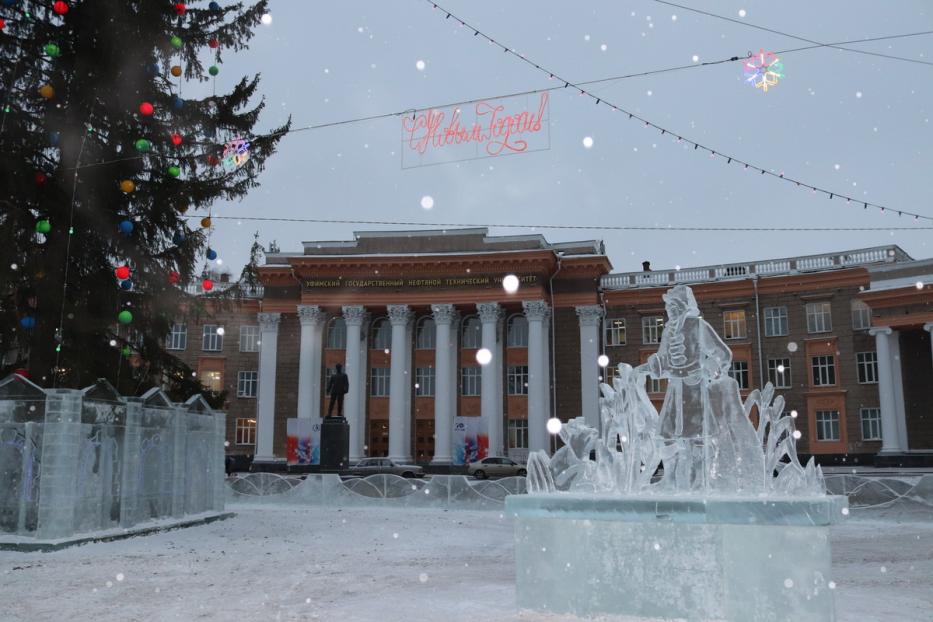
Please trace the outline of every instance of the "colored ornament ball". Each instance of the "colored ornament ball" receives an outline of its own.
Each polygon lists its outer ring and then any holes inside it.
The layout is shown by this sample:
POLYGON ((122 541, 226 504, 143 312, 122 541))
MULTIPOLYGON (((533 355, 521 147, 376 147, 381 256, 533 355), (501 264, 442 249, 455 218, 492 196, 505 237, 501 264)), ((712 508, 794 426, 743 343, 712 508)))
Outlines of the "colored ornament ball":
POLYGON ((185 234, 180 231, 173 234, 173 243, 176 245, 180 245, 184 243, 186 238, 185 234))
POLYGON ((211 49, 215 49, 219 48, 220 44, 219 40, 215 38, 213 38, 209 40, 208 45, 211 49))
POLYGON ((133 232, 134 228, 132 221, 128 220, 124 220, 119 223, 119 228, 121 232, 125 235, 129 235, 133 232))
POLYGON ((171 141, 174 146, 177 146, 181 145, 183 140, 181 135, 180 135, 176 133, 171 135, 171 141))
POLYGON ((205 217, 201 219, 200 223, 203 228, 210 228, 212 222, 210 217, 205 217))
POLYGON ((128 280, 121 281, 120 285, 121 289, 129 291, 133 289, 133 284, 131 280, 127 279, 128 280))
POLYGON ((207 161, 211 166, 215 166, 219 164, 219 159, 214 155, 208 155, 207 157, 207 161))
POLYGON ((121 351, 123 356, 127 358, 131 356, 132 352, 131 348, 128 346, 124 346, 121 351))
POLYGON ((167 172, 169 176, 175 178, 179 177, 180 173, 181 172, 179 167, 178 166, 172 165, 167 168, 167 172))
POLYGON ((154 113, 154 108, 152 104, 148 102, 142 102, 139 107, 139 111, 141 115, 146 116, 150 116, 154 113))
POLYGON ((20 324, 23 329, 30 330, 34 328, 36 324, 36 319, 32 316, 25 316, 20 320, 20 324))
POLYGON ((130 276, 130 269, 126 265, 117 267, 114 271, 116 277, 121 280, 127 280, 130 276))
POLYGON ((178 283, 180 279, 180 275, 179 273, 175 271, 170 271, 168 279, 170 284, 176 284, 178 283))
POLYGON ((184 104, 184 100, 180 97, 176 96, 173 101, 173 105, 176 110, 179 110, 183 108, 184 104))
POLYGON ((69 7, 66 2, 60 0, 53 3, 53 10, 56 14, 60 15, 64 15, 69 11, 69 7))
POLYGON ((214 1, 213 1, 209 3, 209 9, 212 11, 219 11, 221 7, 220 6, 218 2, 214 1))
POLYGON ((170 42, 171 46, 176 49, 180 49, 183 45, 183 40, 178 36, 176 35, 171 37, 170 42))
POLYGON ((51 225, 49 219, 44 219, 37 221, 35 227, 36 233, 47 234, 51 231, 51 225))
POLYGON ((212 290, 214 285, 212 280, 210 279, 204 279, 202 282, 202 287, 205 291, 209 291, 212 290))
POLYGON ((44 50, 48 56, 55 58, 61 56, 61 51, 59 46, 53 43, 49 43, 45 45, 44 50))
POLYGON ((212 65, 209 69, 208 71, 211 76, 215 76, 219 74, 219 67, 216 65, 212 65))
POLYGON ((60 132, 56 131, 49 131, 49 141, 52 146, 57 146, 60 142, 60 132))
POLYGON ((174 7, 175 11, 177 15, 181 16, 185 15, 186 11, 186 5, 183 3, 176 3, 174 7))
POLYGON ((47 176, 42 172, 40 171, 35 173, 34 179, 36 186, 40 187, 45 185, 47 181, 47 176))
POLYGON ((53 87, 49 84, 45 84, 39 88, 38 91, 41 96, 46 99, 50 99, 54 97, 55 91, 53 87))
POLYGON ((151 141, 142 138, 135 141, 134 145, 137 151, 144 153, 149 152, 151 148, 151 141))
POLYGON ((208 248, 206 254, 207 259, 212 261, 216 259, 217 257, 217 253, 215 250, 208 248))
POLYGON ((131 180, 122 180, 120 183, 120 187, 121 191, 127 194, 132 193, 135 189, 135 183, 131 180))
POLYGON ((1 17, 0 19, 0 30, 4 29, 6 24, 5 23, 5 19, 4 21, 1 17))
POLYGON ((170 72, 172 76, 176 77, 180 77, 182 73, 182 69, 180 66, 176 65, 171 67, 170 72))
MULTIPOLYGON (((118 315, 118 321, 122 324, 128 324, 133 321, 133 317, 132 313, 128 310, 122 310, 118 315)), ((129 350, 128 346, 125 350, 129 350)))

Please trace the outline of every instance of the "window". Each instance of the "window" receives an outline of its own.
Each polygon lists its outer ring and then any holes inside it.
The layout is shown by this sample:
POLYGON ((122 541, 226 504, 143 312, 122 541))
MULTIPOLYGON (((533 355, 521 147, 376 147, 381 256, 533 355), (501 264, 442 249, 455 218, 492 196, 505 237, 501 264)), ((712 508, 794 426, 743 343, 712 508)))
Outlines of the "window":
POLYGON ((202 342, 202 351, 221 351, 223 347, 223 327, 216 325, 203 325, 202 342))
POLYGON ((869 306, 860 300, 853 300, 851 304, 852 318, 852 325, 854 330, 868 330, 871 326, 871 310, 869 306))
POLYGON ((765 337, 784 336, 788 335, 788 318, 787 309, 784 305, 777 307, 768 307, 764 309, 765 333, 765 337))
POLYGON ((477 366, 470 366, 461 369, 461 396, 479 396, 481 393, 481 368, 477 366))
POLYGON ((882 440, 880 408, 860 408, 860 416, 862 439, 867 441, 872 440, 882 440))
POLYGON ((178 323, 172 325, 169 333, 166 339, 166 350, 185 350, 187 343, 187 324, 176 324, 178 323))
POLYGON ((508 436, 509 448, 528 448, 528 424, 527 420, 519 419, 508 419, 508 436))
POLYGON ((808 333, 822 333, 832 331, 831 306, 829 302, 819 302, 817 303, 810 303, 806 304, 806 312, 808 333))
POLYGON ((515 315, 509 319, 507 331, 507 347, 527 347, 529 338, 528 333, 528 326, 527 319, 521 315, 515 315))
POLYGON ((474 315, 465 319, 463 323, 462 334, 462 348, 467 349, 480 348, 482 340, 482 327, 479 318, 474 315))
POLYGON ((775 388, 791 388, 791 370, 789 358, 780 358, 778 359, 768 359, 768 380, 772 383, 775 388))
POLYGON ((326 349, 346 349, 346 325, 345 320, 341 317, 335 317, 330 320, 327 328, 326 349))
POLYGON ((815 419, 816 425, 816 441, 840 441, 839 411, 816 411, 815 419))
POLYGON ((743 339, 747 337, 747 330, 746 315, 744 309, 725 311, 723 315, 724 326, 723 335, 725 339, 743 339))
POLYGON ((508 395, 528 395, 528 365, 522 365, 520 366, 508 366, 507 373, 507 381, 508 395))
POLYGON ((373 397, 387 397, 390 393, 390 368, 383 368, 371 368, 371 380, 370 395, 373 397))
POLYGON ((219 370, 202 370, 200 373, 199 379, 202 386, 207 390, 214 392, 219 392, 223 390, 223 371, 219 370))
POLYGON ((435 396, 435 369, 432 367, 419 367, 415 369, 415 395, 421 397, 435 396))
POLYGON ((237 398, 253 398, 257 397, 258 381, 258 371, 239 371, 237 379, 237 398))
POLYGON ((749 376, 748 361, 732 361, 728 374, 732 378, 737 382, 740 389, 749 389, 749 376))
POLYGON ((661 336, 663 331, 664 319, 662 316, 648 316, 642 318, 642 341, 646 344, 655 344, 660 343, 661 336))
POLYGON ((665 393, 667 386, 667 379, 657 379, 649 377, 647 381, 647 392, 652 393, 665 393))
POLYGON ((835 364, 833 355, 812 356, 813 384, 816 386, 836 385, 835 370, 835 364))
POLYGON ((251 418, 236 418, 235 441, 237 445, 255 445, 256 427, 256 420, 251 418))
POLYGON ((420 320, 417 326, 416 335, 416 349, 435 349, 436 339, 436 327, 433 318, 429 317, 425 317, 420 320))
POLYGON ((240 352, 258 352, 260 343, 260 334, 259 327, 255 325, 244 325, 240 327, 239 342, 239 348, 240 352))
POLYGON ((858 382, 861 384, 874 384, 878 382, 877 357, 876 352, 871 351, 867 352, 860 352, 856 354, 857 362, 858 382))
POLYGON ((606 342, 607 346, 611 346, 626 345, 626 323, 624 318, 617 318, 615 319, 610 319, 606 321, 606 342))
POLYGON ((376 321, 373 325, 371 340, 371 348, 378 350, 391 349, 392 327, 388 319, 383 318, 376 321))

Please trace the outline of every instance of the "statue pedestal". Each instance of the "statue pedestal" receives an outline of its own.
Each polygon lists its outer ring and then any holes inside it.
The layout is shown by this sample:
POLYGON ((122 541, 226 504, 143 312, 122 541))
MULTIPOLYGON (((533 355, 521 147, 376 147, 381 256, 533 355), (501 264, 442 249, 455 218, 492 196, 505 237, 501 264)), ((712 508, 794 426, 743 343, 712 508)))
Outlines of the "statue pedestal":
POLYGON ((840 520, 848 499, 841 496, 747 498, 718 496, 704 499, 690 496, 604 496, 586 493, 512 495, 506 498, 506 510, 515 517, 516 590, 519 608, 580 615, 604 613, 664 619, 755 621, 829 621, 834 619, 829 526, 840 520))

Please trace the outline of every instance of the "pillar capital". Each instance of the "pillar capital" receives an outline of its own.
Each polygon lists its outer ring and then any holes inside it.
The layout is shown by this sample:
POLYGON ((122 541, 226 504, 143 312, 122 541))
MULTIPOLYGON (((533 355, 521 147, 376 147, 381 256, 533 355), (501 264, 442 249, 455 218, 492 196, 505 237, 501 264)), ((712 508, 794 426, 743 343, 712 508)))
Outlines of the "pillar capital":
POLYGON ((367 315, 367 312, 365 307, 361 305, 342 306, 342 314, 346 324, 349 326, 361 326, 365 320, 367 315))
POLYGON ((884 335, 890 335, 894 332, 890 327, 882 326, 878 326, 869 328, 869 333, 871 336, 884 335))
POLYGON ((575 307, 576 313, 578 317, 580 326, 598 326, 604 314, 603 306, 597 305, 584 305, 575 307))
POLYGON ((324 323, 327 317, 327 315, 321 307, 317 305, 298 305, 297 310, 299 320, 302 326, 316 326, 324 323))
POLYGON ((436 325, 450 324, 455 320, 457 313, 456 309, 453 304, 433 304, 431 307, 433 318, 436 325))
POLYGON ((536 300, 534 301, 523 301, 522 303, 523 309, 527 319, 530 321, 542 321, 548 317, 550 309, 544 300, 536 300))
POLYGON ((496 302, 485 302, 476 304, 479 317, 482 323, 492 323, 497 322, 502 315, 502 307, 496 302))
POLYGON ((398 305, 394 304, 387 306, 387 312, 389 320, 392 326, 407 326, 413 315, 412 311, 408 305, 398 305))
POLYGON ((923 328, 927 331, 933 333, 933 322, 929 322, 924 324, 923 328))
POLYGON ((281 317, 280 313, 261 312, 257 314, 257 318, 261 331, 277 331, 281 317))

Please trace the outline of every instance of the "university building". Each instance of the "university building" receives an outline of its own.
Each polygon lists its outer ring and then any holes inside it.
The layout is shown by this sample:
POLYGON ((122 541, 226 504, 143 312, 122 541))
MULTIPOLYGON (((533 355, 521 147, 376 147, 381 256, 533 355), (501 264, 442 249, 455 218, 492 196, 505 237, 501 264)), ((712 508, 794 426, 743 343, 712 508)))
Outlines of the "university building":
MULTIPOLYGON (((241 306, 206 317, 179 320, 168 340, 195 369, 207 387, 228 391, 228 452, 253 454, 255 466, 272 468, 284 462, 287 418, 318 418, 327 414, 326 382, 338 362, 345 366, 351 385, 343 408, 351 430, 350 457, 379 456, 439 465, 451 464, 454 419, 478 416, 488 434, 489 454, 523 458, 529 450, 553 448, 545 423, 551 416, 566 420, 581 416, 598 426, 598 386, 620 361, 636 366, 657 350, 665 320, 662 293, 678 282, 692 286, 704 318, 716 329, 734 352, 731 373, 745 394, 771 380, 797 415, 798 451, 824 462, 870 462, 907 465, 933 461, 933 362, 930 333, 933 323, 933 260, 915 261, 895 245, 820 255, 672 270, 613 273, 601 241, 550 243, 541 235, 489 236, 486 229, 358 233, 352 241, 305 242, 300 252, 268 254, 260 272, 264 288, 241 306), (503 278, 517 276, 518 290, 506 290, 503 278), (596 363, 603 353, 610 359, 606 369, 596 363)), ((664 396, 664 381, 648 380, 649 395, 659 407, 664 396)))

